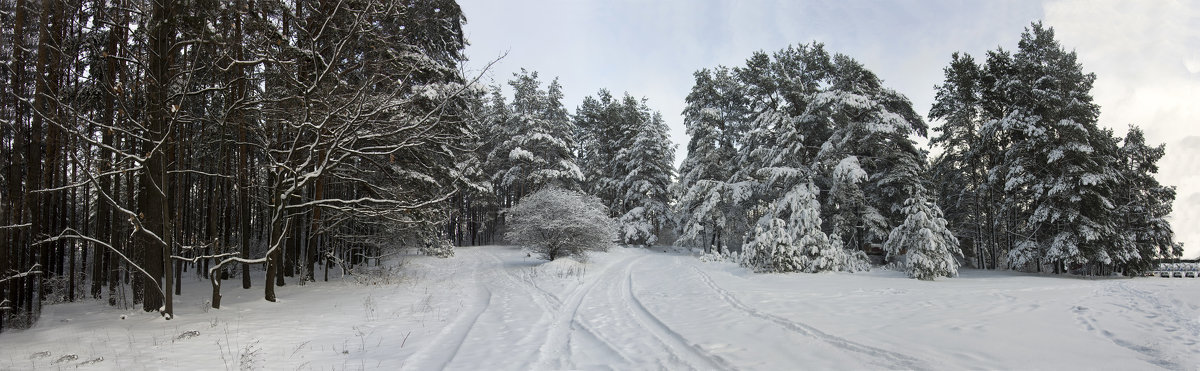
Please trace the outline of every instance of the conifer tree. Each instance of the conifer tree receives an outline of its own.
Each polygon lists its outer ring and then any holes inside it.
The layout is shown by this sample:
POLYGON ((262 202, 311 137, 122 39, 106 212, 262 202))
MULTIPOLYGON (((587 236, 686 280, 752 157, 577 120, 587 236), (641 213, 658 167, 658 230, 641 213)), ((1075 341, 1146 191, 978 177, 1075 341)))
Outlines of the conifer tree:
POLYGON ((1131 125, 1120 150, 1118 191, 1114 198, 1115 214, 1119 215, 1117 240, 1113 247, 1121 250, 1115 256, 1127 273, 1137 273, 1153 269, 1154 258, 1177 258, 1182 255, 1182 244, 1174 241, 1174 233, 1168 219, 1176 195, 1175 188, 1161 185, 1154 176, 1158 169, 1157 163, 1165 153, 1165 145, 1147 146, 1142 129, 1131 125))
POLYGON ((683 246, 701 246, 707 251, 714 249, 719 251, 733 239, 741 237, 735 223, 729 221, 737 218, 732 211, 736 203, 734 192, 729 183, 736 154, 735 140, 740 134, 737 128, 739 117, 735 107, 740 106, 741 95, 727 68, 701 70, 694 74, 696 82, 688 96, 684 114, 684 124, 690 137, 688 145, 688 157, 684 159, 679 172, 679 180, 674 186, 674 193, 677 198, 678 235, 677 244, 683 246))
POLYGON ((922 280, 932 280, 938 276, 951 277, 957 276, 958 258, 962 256, 957 240, 947 226, 947 222, 938 206, 929 201, 918 191, 916 195, 905 202, 903 212, 906 216, 904 222, 892 230, 885 245, 885 250, 892 256, 903 255, 906 272, 910 277, 922 280))
POLYGON ((509 114, 500 131, 505 139, 494 148, 488 157, 493 166, 498 163, 506 164, 492 176, 492 183, 509 190, 514 196, 514 202, 524 195, 547 185, 573 190, 579 189, 583 175, 575 160, 573 135, 576 131, 561 103, 562 96, 561 87, 555 79, 546 90, 542 88, 537 73, 522 69, 520 73, 514 73, 514 79, 509 82, 515 92, 506 112, 509 114))
POLYGON ((1106 244, 1115 232, 1111 198, 1115 180, 1113 154, 1103 150, 1106 139, 1096 124, 1100 108, 1092 102, 1090 91, 1096 75, 1083 73, 1074 52, 1066 52, 1054 38, 1053 30, 1035 22, 1022 36, 1017 52, 1011 58, 1011 73, 1000 77, 996 84, 1008 101, 1008 114, 988 124, 1009 137, 1012 143, 1005 149, 1003 169, 1004 189, 1026 202, 1018 212, 1024 229, 1018 232, 1021 238, 1009 255, 1015 265, 1051 263, 1055 272, 1063 272, 1069 266, 1091 263, 1110 264, 1115 261, 1108 253, 1106 244))
POLYGON ((628 173, 620 180, 619 188, 626 211, 619 219, 622 241, 627 244, 654 245, 662 229, 668 226, 671 220, 669 209, 670 194, 669 189, 674 173, 674 148, 668 136, 668 129, 660 114, 656 113, 637 129, 631 146, 619 152, 616 159, 628 173))
POLYGON ((969 54, 953 53, 950 65, 944 68, 945 82, 936 87, 936 99, 929 113, 931 119, 943 121, 933 130, 939 134, 931 138, 930 144, 942 147, 943 153, 934 163, 932 171, 937 182, 936 189, 941 196, 939 203, 944 206, 953 229, 961 240, 966 240, 971 248, 975 267, 996 267, 996 249, 995 238, 990 227, 995 218, 995 209, 989 206, 990 190, 987 186, 988 165, 996 151, 990 143, 985 142, 981 132, 982 113, 983 70, 969 54))

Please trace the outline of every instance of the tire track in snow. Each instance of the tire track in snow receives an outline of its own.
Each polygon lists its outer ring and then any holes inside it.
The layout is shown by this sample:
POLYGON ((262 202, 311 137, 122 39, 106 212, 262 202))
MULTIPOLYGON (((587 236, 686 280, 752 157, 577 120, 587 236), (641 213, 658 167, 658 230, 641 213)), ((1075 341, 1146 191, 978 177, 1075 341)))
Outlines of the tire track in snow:
MULTIPOLYGON (((504 268, 504 260, 488 250, 487 255, 495 261, 499 270, 504 271, 500 275, 509 283, 506 287, 518 288, 528 294, 535 303, 548 318, 544 320, 539 321, 539 325, 545 324, 543 338, 548 340, 554 322, 559 321, 562 302, 551 293, 539 287, 535 283, 512 274, 509 270, 504 268)), ((594 330, 582 323, 576 323, 588 336, 607 347, 610 352, 625 361, 630 360, 619 352, 613 344, 595 334, 594 330)), ((544 342, 532 355, 531 364, 541 364, 541 349, 547 348, 544 342)), ((540 333, 536 331, 530 331, 525 338, 532 338, 540 333)), ((560 359, 560 363, 565 363, 560 359)))
POLYGON ((705 351, 697 345, 688 343, 683 336, 669 327, 659 318, 649 311, 633 291, 633 266, 648 255, 644 255, 632 261, 626 267, 623 281, 620 285, 620 300, 624 302, 623 306, 629 311, 634 319, 666 348, 667 348, 673 359, 686 364, 693 369, 731 369, 732 367, 719 358, 705 351))
POLYGON ((576 328, 582 329, 587 335, 601 343, 607 345, 609 349, 624 359, 628 358, 598 336, 582 322, 577 321, 579 310, 583 301, 614 266, 623 264, 639 257, 635 256, 607 266, 593 278, 578 287, 562 302, 553 322, 548 326, 546 340, 538 350, 538 359, 534 364, 536 368, 547 368, 560 369, 575 368, 571 361, 571 336, 576 328), (555 364, 551 364, 551 356, 555 364))
POLYGON ((487 310, 491 303, 492 292, 480 283, 479 274, 484 265, 477 257, 471 271, 475 272, 472 276, 476 290, 482 292, 482 305, 474 305, 466 308, 455 317, 454 321, 443 328, 434 340, 409 358, 415 362, 406 362, 402 369, 422 370, 431 369, 445 369, 454 359, 458 354, 463 344, 483 313, 487 310), (449 352, 444 354, 435 353, 444 349, 453 349, 449 352))
POLYGON ((717 293, 723 301, 751 316, 772 322, 801 335, 817 339, 832 346, 856 353, 868 356, 877 361, 876 364, 889 369, 932 369, 926 363, 916 358, 896 352, 886 350, 858 343, 850 340, 826 333, 809 325, 760 311, 741 302, 733 294, 717 285, 710 276, 697 267, 692 265, 692 270, 697 273, 703 282, 717 293))

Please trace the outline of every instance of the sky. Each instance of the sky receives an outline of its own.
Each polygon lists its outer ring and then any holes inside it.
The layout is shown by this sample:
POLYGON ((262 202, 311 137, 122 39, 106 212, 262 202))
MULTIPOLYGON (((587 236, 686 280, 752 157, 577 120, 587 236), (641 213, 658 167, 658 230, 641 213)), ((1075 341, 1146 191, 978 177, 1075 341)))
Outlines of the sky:
POLYGON ((755 51, 773 52, 791 45, 819 41, 830 51, 852 56, 877 74, 890 87, 906 95, 919 113, 927 113, 934 99, 934 86, 944 81, 942 72, 953 52, 965 52, 982 60, 986 51, 1001 47, 1013 51, 1024 29, 1038 19, 1054 29, 1061 45, 1076 52, 1085 72, 1097 74, 1092 96, 1102 109, 1099 123, 1123 135, 1132 123, 1144 129, 1149 144, 1164 143, 1167 151, 1157 176, 1161 183, 1178 187, 1172 222, 1178 240, 1185 243, 1185 258, 1200 258, 1200 127, 1200 8, 1200 0, 1051 0, 1043 1, 901 0, 889 1, 839 0, 642 0, 460 0, 466 19, 468 74, 481 74, 501 85, 522 67, 538 73, 545 83, 557 76, 563 87, 567 108, 573 111, 586 96, 593 96, 601 89, 646 98, 650 108, 662 112, 677 148, 677 163, 685 157, 687 140, 681 114, 696 70, 718 66, 739 66, 755 51), (482 68, 503 55, 489 70, 482 68))

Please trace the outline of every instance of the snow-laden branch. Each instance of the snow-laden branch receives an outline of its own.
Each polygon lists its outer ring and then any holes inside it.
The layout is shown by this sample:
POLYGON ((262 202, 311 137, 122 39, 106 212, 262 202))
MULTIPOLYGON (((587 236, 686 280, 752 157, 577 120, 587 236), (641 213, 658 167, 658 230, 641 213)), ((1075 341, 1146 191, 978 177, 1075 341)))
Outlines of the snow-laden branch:
POLYGON ((170 258, 180 261, 195 263, 201 260, 206 259, 216 259, 239 255, 239 253, 222 253, 224 254, 210 255, 205 255, 190 257, 183 257, 176 255, 171 255, 170 258))
POLYGON ((41 264, 35 264, 30 267, 27 271, 10 276, 0 279, 0 284, 12 280, 22 278, 28 276, 42 274, 43 272, 39 270, 41 264))

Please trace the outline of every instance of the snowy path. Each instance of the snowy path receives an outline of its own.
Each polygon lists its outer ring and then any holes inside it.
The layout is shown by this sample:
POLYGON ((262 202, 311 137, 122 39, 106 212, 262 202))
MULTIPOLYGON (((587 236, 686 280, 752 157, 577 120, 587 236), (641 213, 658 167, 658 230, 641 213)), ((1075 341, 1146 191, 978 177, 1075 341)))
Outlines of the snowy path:
POLYGON ((1200 370, 1200 280, 1150 278, 1093 280, 968 270, 959 278, 922 283, 892 271, 816 274, 753 274, 731 263, 702 262, 692 256, 623 247, 592 256, 590 263, 537 261, 514 247, 460 247, 452 259, 410 257, 400 278, 383 282, 354 283, 348 280, 280 287, 280 303, 262 302, 259 290, 228 289, 225 309, 203 310, 206 281, 187 280, 175 321, 166 321, 138 310, 120 311, 94 301, 49 306, 43 319, 34 329, 0 334, 0 369, 171 369, 218 368, 271 369, 540 370, 551 369, 689 370, 868 369, 1139 369, 1200 370))

